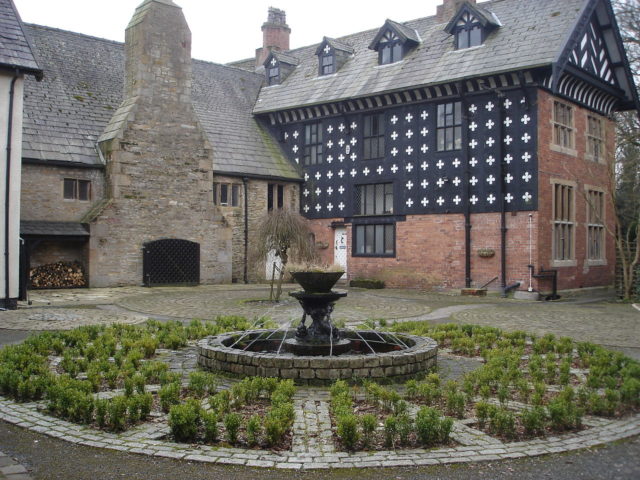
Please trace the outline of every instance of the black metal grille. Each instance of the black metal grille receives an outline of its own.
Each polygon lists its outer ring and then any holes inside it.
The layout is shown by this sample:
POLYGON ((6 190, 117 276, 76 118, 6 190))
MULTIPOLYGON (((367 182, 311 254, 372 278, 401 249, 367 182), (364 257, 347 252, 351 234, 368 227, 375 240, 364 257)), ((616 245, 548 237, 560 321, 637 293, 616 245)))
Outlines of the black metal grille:
POLYGON ((176 239, 164 239, 146 243, 143 248, 143 282, 145 286, 152 286, 173 284, 186 285, 198 285, 200 281, 200 245, 191 241, 176 239))

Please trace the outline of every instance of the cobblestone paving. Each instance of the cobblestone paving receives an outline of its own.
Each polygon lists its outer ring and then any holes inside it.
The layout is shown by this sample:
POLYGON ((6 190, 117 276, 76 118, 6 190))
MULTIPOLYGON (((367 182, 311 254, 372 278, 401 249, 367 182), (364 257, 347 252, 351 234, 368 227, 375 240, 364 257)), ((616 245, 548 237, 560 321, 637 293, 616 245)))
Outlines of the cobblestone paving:
POLYGON ((579 305, 536 302, 533 306, 512 304, 496 305, 454 313, 452 317, 456 322, 495 326, 508 330, 523 330, 538 335, 543 335, 550 332, 560 336, 567 336, 579 341, 587 341, 607 345, 622 347, 640 347, 640 313, 627 304, 601 303, 590 305, 579 305))
POLYGON ((94 325, 118 323, 135 324, 144 322, 148 319, 147 315, 106 311, 94 308, 32 308, 34 309, 7 311, 1 313, 0 322, 1 328, 16 330, 65 330, 87 325, 94 325))
MULTIPOLYGON (((250 318, 267 316, 280 323, 286 323, 300 318, 300 307, 297 301, 289 297, 287 293, 294 290, 288 287, 284 292, 279 303, 275 305, 260 301, 268 298, 269 290, 265 288, 246 291, 237 289, 224 291, 212 288, 202 287, 195 291, 172 292, 169 296, 164 292, 130 296, 117 300, 116 304, 129 310, 148 314, 184 318, 194 318, 211 319, 218 315, 241 315, 250 318)), ((348 296, 336 304, 332 317, 350 323, 357 323, 373 318, 397 319, 422 315, 431 312, 430 308, 426 302, 418 299, 395 299, 391 303, 388 298, 370 295, 362 291, 350 291, 348 296)))
POLYGON ((2 452, 0 452, 0 480, 31 480, 32 478, 26 468, 14 459, 10 457, 2 452))

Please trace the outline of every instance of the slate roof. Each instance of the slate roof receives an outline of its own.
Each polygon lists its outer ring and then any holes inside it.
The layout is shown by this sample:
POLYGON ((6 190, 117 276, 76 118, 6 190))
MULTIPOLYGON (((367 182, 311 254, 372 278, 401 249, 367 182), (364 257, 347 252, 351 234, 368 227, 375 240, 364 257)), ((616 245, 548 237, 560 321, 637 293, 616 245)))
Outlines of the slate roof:
POLYGON ((73 222, 30 221, 23 221, 20 222, 20 234, 24 236, 27 235, 36 236, 76 236, 87 237, 90 235, 87 227, 81 223, 73 222))
MULTIPOLYGON (((47 27, 27 24, 25 26, 45 73, 45 80, 39 83, 28 79, 25 83, 23 137, 23 158, 44 161, 62 161, 94 166, 102 165, 94 145, 122 101, 124 76, 124 47, 121 43, 47 27)), ((202 61, 194 60, 192 96, 195 110, 214 150, 214 172, 253 176, 299 179, 300 175, 284 156, 278 144, 250 114, 264 78, 252 72, 202 61)))
POLYGON ((17 68, 27 72, 35 74, 40 78, 42 73, 34 56, 28 39, 23 29, 23 25, 18 13, 12 0, 0 0, 0 66, 12 68, 17 68))
POLYGON ((317 81, 308 81, 317 77, 318 59, 314 54, 318 44, 287 52, 300 59, 300 64, 280 86, 262 88, 254 113, 261 113, 355 98, 414 87, 432 85, 502 72, 551 65, 565 44, 588 0, 495 0, 477 5, 482 10, 493 12, 502 25, 491 33, 483 46, 455 51, 453 37, 443 30, 449 20, 441 22, 434 16, 401 23, 405 28, 416 30, 422 42, 411 50, 400 63, 378 66, 378 53, 367 48, 378 33, 379 28, 343 37, 336 40, 354 46, 355 54, 336 74, 317 81))

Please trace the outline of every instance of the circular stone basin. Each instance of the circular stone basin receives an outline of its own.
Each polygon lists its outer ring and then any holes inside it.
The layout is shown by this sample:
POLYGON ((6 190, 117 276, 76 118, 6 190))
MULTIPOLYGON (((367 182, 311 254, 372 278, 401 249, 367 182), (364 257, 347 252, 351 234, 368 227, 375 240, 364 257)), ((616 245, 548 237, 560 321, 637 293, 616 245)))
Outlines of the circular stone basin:
POLYGON ((347 353, 337 356, 300 356, 287 352, 284 346, 286 340, 295 337, 295 329, 285 330, 255 330, 243 332, 233 332, 205 338, 198 342, 198 364, 204 368, 244 376, 259 376, 292 379, 301 384, 324 385, 339 379, 352 379, 357 378, 380 379, 384 378, 396 381, 402 381, 421 372, 426 372, 437 365, 437 343, 430 338, 411 335, 372 331, 343 331, 343 338, 351 341, 351 350, 347 353))

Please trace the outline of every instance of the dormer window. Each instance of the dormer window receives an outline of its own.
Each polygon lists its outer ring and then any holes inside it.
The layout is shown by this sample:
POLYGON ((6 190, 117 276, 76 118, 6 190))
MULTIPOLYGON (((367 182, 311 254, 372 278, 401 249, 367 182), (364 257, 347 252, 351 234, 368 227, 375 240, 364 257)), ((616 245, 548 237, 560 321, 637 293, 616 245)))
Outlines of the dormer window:
POLYGON ((465 2, 444 30, 455 37, 455 49, 460 50, 482 45, 491 31, 501 25, 496 16, 492 12, 477 6, 465 2))
POLYGON ((378 61, 379 65, 391 64, 402 60, 409 51, 420 43, 420 39, 416 31, 399 23, 387 20, 370 45, 369 48, 378 52, 378 61))
POLYGON ((479 46, 483 44, 483 32, 480 23, 473 17, 466 13, 465 13, 458 23, 457 28, 458 30, 456 34, 456 48, 461 49, 479 46))
POLYGON ((269 86, 278 85, 285 81, 288 76, 294 71, 299 62, 297 58, 282 52, 271 52, 263 64, 265 71, 266 81, 269 86))
POLYGON ((318 56, 319 64, 318 74, 321 76, 330 75, 339 71, 342 67, 353 55, 354 51, 352 47, 348 45, 328 37, 324 37, 316 51, 316 55, 318 56))
POLYGON ((280 82, 280 68, 279 64, 275 58, 273 58, 266 69, 267 73, 267 81, 268 85, 278 85, 280 82))
POLYGON ((335 73, 335 57, 334 53, 328 43, 323 50, 323 54, 320 57, 320 75, 327 75, 335 73))
POLYGON ((391 31, 388 31, 383 37, 380 43, 379 50, 379 65, 394 63, 403 59, 403 44, 401 39, 391 31))

